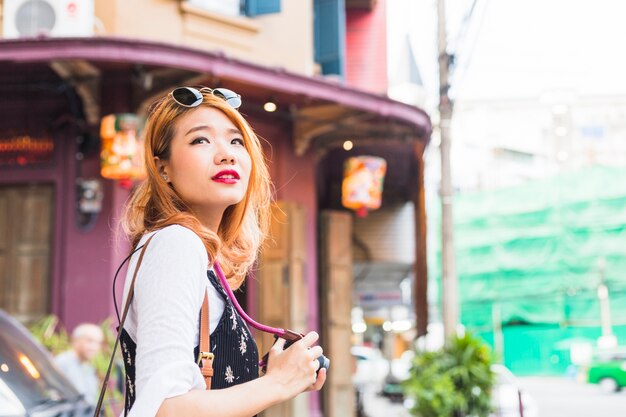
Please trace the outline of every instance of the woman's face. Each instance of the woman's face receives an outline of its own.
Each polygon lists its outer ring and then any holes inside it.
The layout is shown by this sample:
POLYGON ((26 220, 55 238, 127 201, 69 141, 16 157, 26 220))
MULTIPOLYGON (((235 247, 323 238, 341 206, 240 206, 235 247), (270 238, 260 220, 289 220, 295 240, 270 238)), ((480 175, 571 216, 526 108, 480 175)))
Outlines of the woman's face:
POLYGON ((202 106, 186 114, 177 121, 175 127, 175 134, 170 145, 170 160, 157 162, 161 167, 161 174, 165 174, 179 195, 201 218, 206 217, 212 220, 220 219, 225 209, 230 206, 239 203, 245 195, 248 185, 251 168, 251 159, 244 145, 243 135, 232 121, 222 112, 214 108, 202 106))

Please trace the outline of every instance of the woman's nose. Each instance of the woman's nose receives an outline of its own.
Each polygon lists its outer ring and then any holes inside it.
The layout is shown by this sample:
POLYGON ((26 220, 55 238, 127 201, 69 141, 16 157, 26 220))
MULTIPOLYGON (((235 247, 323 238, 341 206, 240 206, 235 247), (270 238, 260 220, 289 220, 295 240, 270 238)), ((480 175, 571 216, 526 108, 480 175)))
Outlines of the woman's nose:
POLYGON ((216 163, 221 164, 234 164, 235 162, 235 157, 231 150, 226 146, 221 146, 220 148, 215 155, 216 163))

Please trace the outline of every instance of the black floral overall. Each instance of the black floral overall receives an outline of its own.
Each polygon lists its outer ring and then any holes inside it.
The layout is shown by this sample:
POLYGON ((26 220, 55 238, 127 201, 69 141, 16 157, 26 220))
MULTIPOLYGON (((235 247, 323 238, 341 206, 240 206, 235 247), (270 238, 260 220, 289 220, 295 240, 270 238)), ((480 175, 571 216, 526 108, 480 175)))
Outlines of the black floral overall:
MULTIPOLYGON (((215 356, 213 363, 214 374, 211 385, 211 389, 220 389, 250 381, 259 377, 258 360, 258 352, 256 344, 246 324, 235 309, 231 301, 222 287, 213 271, 208 271, 208 279, 225 301, 225 308, 221 318, 216 328, 210 337, 211 351, 215 356)), ((123 328, 120 339, 126 375, 125 415, 129 412, 135 400, 135 364, 136 344, 123 328)), ((190 359, 195 361, 198 356, 199 346, 196 346, 190 359)))

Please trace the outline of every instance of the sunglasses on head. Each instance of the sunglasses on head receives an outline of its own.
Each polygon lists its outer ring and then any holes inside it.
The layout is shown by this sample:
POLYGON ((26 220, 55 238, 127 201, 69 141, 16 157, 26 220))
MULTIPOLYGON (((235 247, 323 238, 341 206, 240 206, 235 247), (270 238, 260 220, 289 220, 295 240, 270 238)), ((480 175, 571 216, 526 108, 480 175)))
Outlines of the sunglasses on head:
POLYGON ((186 107, 191 108, 199 106, 203 101, 203 92, 207 92, 226 101, 232 108, 237 109, 241 106, 242 102, 240 95, 231 90, 223 88, 217 88, 213 89, 206 87, 198 89, 191 87, 177 87, 169 94, 177 104, 186 107))

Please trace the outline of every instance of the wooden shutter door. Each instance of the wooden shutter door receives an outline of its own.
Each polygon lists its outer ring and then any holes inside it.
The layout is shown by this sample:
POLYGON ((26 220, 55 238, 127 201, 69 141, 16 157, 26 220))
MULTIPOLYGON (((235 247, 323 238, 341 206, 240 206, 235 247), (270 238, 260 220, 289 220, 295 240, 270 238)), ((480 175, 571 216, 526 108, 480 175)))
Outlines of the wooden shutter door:
MULTIPOLYGON (((256 274, 258 282, 258 309, 257 316, 260 322, 273 327, 286 328, 302 333, 307 331, 306 326, 308 310, 307 291, 304 269, 306 256, 305 239, 305 221, 303 207, 294 202, 277 202, 272 211, 272 220, 269 238, 260 256, 260 267, 256 274)), ((305 417, 309 415, 309 394, 302 394, 293 400, 273 407, 262 413, 262 417, 305 417)), ((265 354, 274 342, 273 336, 256 331, 260 354, 265 354)))
POLYGON ((322 390, 325 417, 343 417, 355 415, 355 399, 352 381, 351 334, 352 286, 352 217, 350 213, 335 211, 322 211, 320 222, 321 244, 320 250, 321 262, 321 293, 320 297, 322 338, 325 355, 331 359, 330 371, 325 386, 322 390))
POLYGON ((53 190, 51 185, 30 185, 0 188, 0 289, 3 295, 0 306, 22 322, 33 322, 49 312, 50 272, 53 190))

